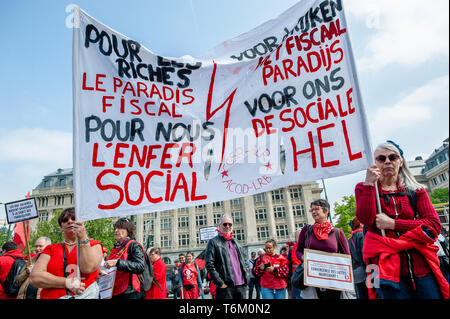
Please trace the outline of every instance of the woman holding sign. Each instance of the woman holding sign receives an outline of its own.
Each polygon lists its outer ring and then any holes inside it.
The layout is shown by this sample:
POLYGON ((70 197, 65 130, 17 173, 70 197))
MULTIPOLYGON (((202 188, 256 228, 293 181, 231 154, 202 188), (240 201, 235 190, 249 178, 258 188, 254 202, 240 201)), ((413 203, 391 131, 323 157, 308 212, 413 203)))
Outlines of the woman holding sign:
MULTIPOLYGON (((303 262, 304 248, 330 253, 337 253, 350 255, 350 251, 348 245, 344 232, 340 229, 334 228, 332 224, 328 221, 328 217, 330 210, 330 205, 325 199, 320 199, 312 202, 310 206, 310 212, 315 222, 314 225, 307 225, 303 227, 300 233, 295 254, 297 258, 303 262)), ((301 297, 304 299, 340 299, 342 291, 320 288, 306 287, 301 293, 301 297)))
POLYGON ((145 270, 144 253, 143 247, 139 243, 135 241, 135 227, 133 222, 127 218, 119 218, 114 225, 114 233, 117 241, 114 245, 114 247, 104 264, 104 267, 108 269, 112 267, 116 267, 117 271, 114 284, 113 293, 113 299, 143 299, 145 293, 141 289, 141 283, 139 277, 145 270))
POLYGON ((271 239, 265 242, 265 246, 266 254, 262 258, 258 258, 255 264, 255 274, 260 277, 261 295, 263 299, 286 299, 286 290, 287 284, 286 279, 289 273, 289 266, 288 268, 289 261, 281 254, 275 254, 275 251, 277 244, 275 240, 271 239))
POLYGON ((30 283, 37 288, 42 288, 40 295, 40 299, 97 299, 99 295, 98 286, 96 280, 98 278, 99 268, 102 258, 102 247, 101 242, 88 238, 84 224, 81 222, 75 222, 75 212, 74 208, 68 208, 63 211, 58 219, 58 223, 64 235, 64 242, 62 243, 48 245, 41 253, 30 275, 30 283), (77 265, 77 261, 81 273, 79 278, 76 274, 77 265), (79 244, 79 257, 77 254, 77 240, 79 244))
POLYGON ((439 299, 443 296, 448 298, 449 286, 439 270, 439 262, 436 255, 436 248, 434 242, 442 227, 437 214, 423 186, 415 180, 403 156, 403 150, 391 140, 378 146, 374 152, 375 164, 367 169, 365 181, 357 185, 355 190, 356 204, 356 215, 361 222, 369 228, 365 236, 363 252, 364 260, 369 267, 378 273, 373 286, 369 291, 371 298, 394 299, 439 299), (379 194, 379 202, 376 197, 377 190, 379 194))

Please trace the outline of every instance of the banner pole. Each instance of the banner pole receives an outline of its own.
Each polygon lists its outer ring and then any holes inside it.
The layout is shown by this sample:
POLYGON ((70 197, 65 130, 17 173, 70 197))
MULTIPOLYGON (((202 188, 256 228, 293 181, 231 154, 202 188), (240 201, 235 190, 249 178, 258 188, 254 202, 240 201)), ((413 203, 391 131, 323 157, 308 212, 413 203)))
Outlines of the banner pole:
MULTIPOLYGON (((376 203, 377 205, 377 214, 381 214, 382 213, 380 200, 379 198, 378 181, 376 181, 375 184, 376 203)), ((384 238, 385 236, 385 230, 383 229, 381 229, 381 233, 384 238)))
POLYGON ((25 222, 22 222, 23 226, 24 233, 25 237, 25 247, 26 245, 28 259, 27 262, 28 265, 31 265, 31 259, 29 243, 28 238, 28 233, 27 228, 25 222))

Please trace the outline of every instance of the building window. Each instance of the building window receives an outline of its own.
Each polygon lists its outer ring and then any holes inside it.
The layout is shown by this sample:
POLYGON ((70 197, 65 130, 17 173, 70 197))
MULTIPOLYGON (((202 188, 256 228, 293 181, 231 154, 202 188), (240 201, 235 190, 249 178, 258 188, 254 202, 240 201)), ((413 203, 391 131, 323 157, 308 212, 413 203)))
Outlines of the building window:
POLYGON ((256 220, 263 220, 267 219, 267 215, 266 208, 258 208, 260 209, 256 209, 255 212, 256 216, 256 220))
POLYGON ((265 193, 261 193, 253 195, 254 203, 256 204, 260 204, 265 202, 265 193))
POLYGON ((178 239, 179 246, 189 246, 189 234, 179 234, 179 241, 178 239))
POLYGON ((436 177, 431 180, 433 181, 431 181, 433 186, 434 186, 438 185, 438 181, 436 177))
POLYGON ((238 241, 245 241, 245 233, 243 229, 236 229, 233 231, 234 235, 238 241))
POLYGON ((279 190, 274 190, 270 193, 272 193, 272 200, 275 201, 282 201, 284 198, 283 190, 281 189, 277 189, 279 190))
POLYGON ((268 238, 269 238, 269 230, 268 226, 260 226, 262 227, 257 227, 257 235, 259 240, 264 240, 268 238))
POLYGON ((196 218, 196 226, 203 226, 207 224, 206 215, 197 215, 196 218))
POLYGON ((178 208, 178 213, 188 213, 188 208, 178 208))
POLYGON ((202 204, 204 205, 201 205, 195 206, 195 210, 196 212, 203 211, 206 209, 206 205, 202 204))
POLYGON ((161 247, 170 247, 171 245, 171 241, 168 235, 164 235, 162 236, 161 237, 161 247))
POLYGON ((290 196, 293 201, 301 201, 303 199, 302 190, 300 187, 296 187, 294 188, 290 188, 290 196))
POLYGON ((161 229, 170 229, 171 227, 171 219, 169 218, 162 218, 161 221, 161 229))
POLYGON ((213 216, 214 221, 214 225, 218 225, 222 216, 224 215, 220 213, 215 213, 213 216))
POLYGON ((443 173, 439 175, 439 178, 440 182, 445 182, 447 179, 447 177, 445 173, 443 173))
POLYGON ((187 216, 181 216, 183 217, 178 217, 178 228, 185 228, 189 227, 189 217, 187 216))
POLYGON ((39 222, 47 222, 48 220, 48 212, 43 212, 39 214, 39 222))
POLYGON ((59 181, 59 186, 60 186, 63 187, 61 186, 66 186, 66 182, 65 178, 60 178, 59 181))
POLYGON ((237 224, 242 224, 243 220, 242 213, 241 211, 233 211, 232 214, 232 218, 234 223, 237 224))
POLYGON ((278 238, 287 238, 288 236, 288 226, 286 225, 276 225, 276 231, 278 238))
POLYGON ((300 230, 307 224, 303 223, 297 223, 295 224, 296 230, 300 230))
POLYGON ((240 206, 241 204, 241 199, 239 198, 237 199, 230 200, 231 207, 232 206, 240 206))
POLYGON ((223 201, 218 201, 220 202, 213 202, 213 208, 214 210, 218 210, 223 209, 224 203, 223 201))
POLYGON ((305 210, 304 205, 294 205, 293 207, 292 205, 293 211, 293 215, 296 216, 304 216, 305 214, 305 210))
POLYGON ((286 210, 284 206, 280 206, 272 208, 274 209, 274 214, 275 218, 285 218, 286 216, 286 210))
POLYGON ((154 230, 154 220, 146 220, 144 223, 144 232, 147 233, 154 230))

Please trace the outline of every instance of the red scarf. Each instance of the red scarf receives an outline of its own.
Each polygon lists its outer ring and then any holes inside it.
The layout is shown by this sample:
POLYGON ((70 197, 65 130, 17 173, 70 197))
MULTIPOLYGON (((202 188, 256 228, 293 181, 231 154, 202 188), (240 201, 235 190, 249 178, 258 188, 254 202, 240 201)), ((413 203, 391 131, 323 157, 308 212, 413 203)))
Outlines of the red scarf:
POLYGON ((324 221, 326 222, 320 223, 316 222, 313 227, 314 233, 315 235, 318 240, 324 240, 328 239, 328 236, 330 232, 333 228, 332 224, 328 221, 324 221))
POLYGON ((218 231, 220 235, 221 234, 225 239, 226 240, 228 241, 232 239, 233 237, 233 232, 229 232, 231 233, 229 234, 224 233, 217 229, 216 228, 217 233, 218 231))

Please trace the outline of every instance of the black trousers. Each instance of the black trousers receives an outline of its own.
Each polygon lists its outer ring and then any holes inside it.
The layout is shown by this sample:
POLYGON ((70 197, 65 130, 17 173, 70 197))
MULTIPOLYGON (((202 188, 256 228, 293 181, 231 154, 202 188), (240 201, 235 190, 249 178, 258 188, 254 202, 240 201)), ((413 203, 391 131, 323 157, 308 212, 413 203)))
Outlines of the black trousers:
POLYGON ((223 289, 218 287, 216 288, 216 292, 215 299, 245 299, 246 297, 246 285, 242 285, 240 286, 228 287, 223 289))

